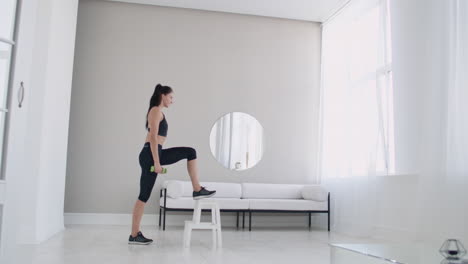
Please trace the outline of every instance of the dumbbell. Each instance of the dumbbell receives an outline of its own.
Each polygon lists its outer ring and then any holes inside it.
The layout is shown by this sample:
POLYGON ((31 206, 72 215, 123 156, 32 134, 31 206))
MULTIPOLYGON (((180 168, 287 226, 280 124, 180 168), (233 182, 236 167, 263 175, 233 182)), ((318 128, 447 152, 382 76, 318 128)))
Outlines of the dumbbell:
MULTIPOLYGON (((167 169, 166 168, 162 168, 162 172, 159 174, 163 174, 167 173, 167 169)), ((154 166, 151 166, 150 171, 151 172, 155 172, 155 170, 154 166)))

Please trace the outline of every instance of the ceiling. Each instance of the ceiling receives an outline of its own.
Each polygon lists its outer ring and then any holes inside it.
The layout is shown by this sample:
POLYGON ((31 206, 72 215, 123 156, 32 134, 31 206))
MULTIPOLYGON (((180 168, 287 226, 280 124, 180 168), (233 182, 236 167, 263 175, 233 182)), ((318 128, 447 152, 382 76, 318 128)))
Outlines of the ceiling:
POLYGON ((154 5, 160 6, 192 9, 240 14, 261 16, 279 18, 299 20, 319 22, 323 22, 350 0, 107 0, 112 1, 131 3, 154 5))

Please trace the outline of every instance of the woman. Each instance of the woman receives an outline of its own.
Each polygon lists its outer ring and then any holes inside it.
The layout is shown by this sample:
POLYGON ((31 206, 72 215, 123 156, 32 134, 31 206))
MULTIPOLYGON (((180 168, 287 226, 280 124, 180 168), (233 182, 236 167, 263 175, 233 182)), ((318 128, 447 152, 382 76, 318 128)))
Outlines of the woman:
POLYGON ((157 177, 157 174, 162 172, 163 168, 161 166, 175 163, 183 159, 187 159, 187 167, 193 188, 193 199, 198 199, 210 197, 214 195, 216 191, 209 191, 200 185, 197 172, 196 153, 195 149, 188 147, 179 147, 164 149, 162 147, 166 139, 168 128, 168 123, 162 111, 164 107, 169 107, 173 102, 173 92, 172 88, 158 84, 151 98, 147 116, 146 127, 148 131, 145 143, 139 155, 139 161, 142 171, 140 182, 140 193, 133 210, 133 215, 132 232, 129 238, 129 244, 149 244, 154 241, 144 237, 139 230, 142 215, 144 211, 144 207, 149 198, 157 177), (154 165, 154 170, 150 169, 154 165))

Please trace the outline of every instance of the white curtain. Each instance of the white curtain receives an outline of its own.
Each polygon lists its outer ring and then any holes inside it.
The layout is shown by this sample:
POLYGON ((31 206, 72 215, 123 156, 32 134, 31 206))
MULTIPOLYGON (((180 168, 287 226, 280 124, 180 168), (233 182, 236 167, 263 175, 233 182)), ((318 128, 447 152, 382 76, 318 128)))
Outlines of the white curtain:
POLYGON ((352 1, 335 17, 324 24, 322 35, 322 78, 321 101, 321 143, 319 171, 322 183, 328 187, 333 195, 333 223, 343 232, 364 236, 369 235, 374 217, 375 199, 374 176, 385 175, 393 172, 393 95, 391 87, 392 76, 391 71, 391 53, 389 37, 390 32, 387 1, 357 1, 352 1))
POLYGON ((468 1, 464 0, 452 1, 450 18, 451 18, 451 45, 450 50, 454 51, 449 57, 450 66, 448 67, 451 75, 449 75, 447 111, 447 154, 446 167, 450 185, 457 187, 452 189, 453 193, 449 199, 443 206, 446 207, 449 203, 452 211, 447 214, 455 216, 453 223, 447 223, 451 229, 449 235, 457 236, 464 241, 465 245, 468 244, 468 226, 466 223, 468 219, 468 110, 468 5, 468 1))
POLYGON ((435 5, 434 12, 439 19, 433 25, 440 27, 440 33, 434 37, 434 43, 441 42, 441 60, 431 63, 442 81, 434 84, 432 90, 420 90, 421 94, 426 93, 422 100, 422 108, 421 119, 426 121, 422 123, 421 133, 422 141, 420 147, 421 165, 421 187, 420 191, 421 215, 421 229, 422 237, 426 240, 434 240, 440 242, 449 237, 457 238, 468 244, 468 175, 468 32, 468 0, 451 0, 441 4, 435 5), (437 135, 433 131, 440 131, 437 135))
POLYGON ((452 41, 455 52, 450 57, 452 60, 451 64, 454 68, 450 72, 454 75, 449 77, 453 81, 449 82, 448 105, 447 157, 447 173, 450 178, 453 185, 458 188, 454 191, 454 196, 448 201, 454 204, 453 209, 456 215, 461 212, 452 225, 451 235, 455 235, 464 241, 466 246, 468 243, 468 225, 466 224, 468 219, 468 118, 468 14, 468 1, 464 0, 457 0, 451 9, 453 15, 449 15, 452 19, 453 30, 452 41))
POLYGON ((451 1, 449 18, 450 20, 449 68, 447 106, 447 161, 446 166, 448 174, 454 181, 459 181, 466 182, 468 175, 468 81, 468 1, 465 0, 451 1))
MULTIPOLYGON (((321 133, 320 172, 323 184, 329 187, 332 194, 332 220, 335 230, 362 236, 373 235, 375 223, 385 223, 388 230, 412 230, 424 241, 430 240, 440 244, 447 238, 458 238, 468 244, 468 112, 468 0, 391 0, 391 24, 396 36, 392 41, 395 53, 380 50, 390 39, 379 37, 377 51, 368 45, 374 39, 362 30, 368 29, 375 33, 385 31, 383 23, 377 28, 356 22, 372 15, 372 1, 353 0, 335 19, 323 26, 323 67, 321 109, 321 133), (407 181, 401 176, 392 182, 375 176, 402 172, 401 168, 418 176, 407 181), (354 78, 355 72, 362 72, 375 62, 377 78, 354 78), (379 209, 380 204, 375 203, 383 195, 389 210, 379 209), (392 190, 392 193, 377 193, 382 189, 392 190), (369 64, 369 57, 362 56, 377 54, 369 64), (417 187, 407 191, 406 183, 417 187), (356 50, 365 47, 366 55, 356 50), (398 210, 410 204, 409 210, 398 210), (401 221, 386 221, 389 217, 401 221), (400 188, 405 196, 400 198, 400 188), (367 41, 361 45, 358 41, 367 41), (384 59, 381 65, 382 54, 384 59)), ((380 6, 386 1, 379 1, 380 6)))

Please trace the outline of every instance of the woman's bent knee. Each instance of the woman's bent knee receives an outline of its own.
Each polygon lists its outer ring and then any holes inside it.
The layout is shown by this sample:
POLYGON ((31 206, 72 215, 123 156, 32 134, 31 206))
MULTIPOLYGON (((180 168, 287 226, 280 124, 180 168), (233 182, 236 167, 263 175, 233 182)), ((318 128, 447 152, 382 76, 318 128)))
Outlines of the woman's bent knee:
POLYGON ((146 195, 140 194, 138 198, 138 200, 144 203, 148 203, 147 202, 149 199, 149 195, 146 195))
POLYGON ((187 152, 187 157, 188 161, 193 160, 197 158, 196 150, 193 148, 189 147, 187 152))

